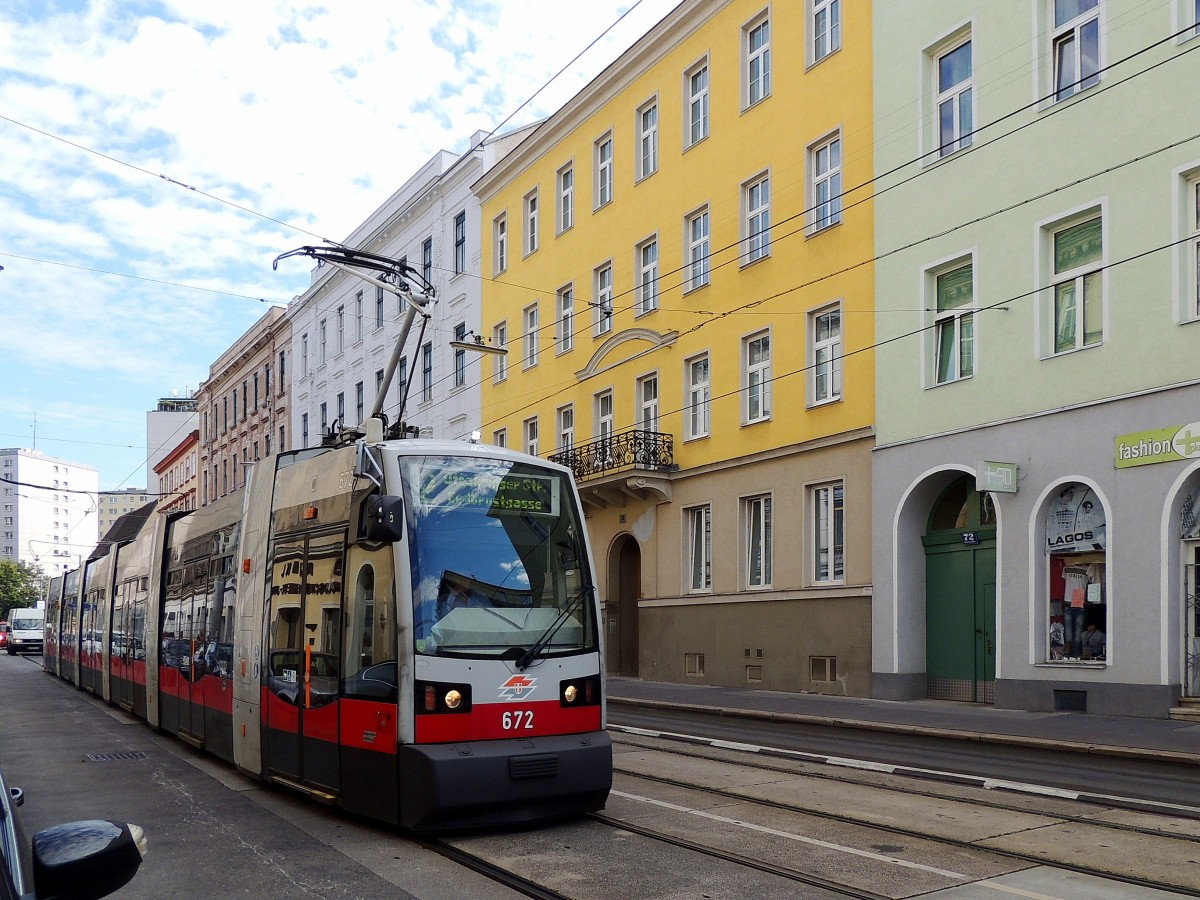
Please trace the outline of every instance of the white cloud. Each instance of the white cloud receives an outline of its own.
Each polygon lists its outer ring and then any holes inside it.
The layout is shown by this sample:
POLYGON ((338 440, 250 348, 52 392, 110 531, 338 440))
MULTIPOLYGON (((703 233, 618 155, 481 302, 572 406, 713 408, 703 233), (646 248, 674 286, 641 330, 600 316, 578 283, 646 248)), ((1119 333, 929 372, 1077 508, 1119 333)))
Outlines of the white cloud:
POLYGON ((0 296, 6 315, 0 335, 5 391, 0 403, 0 446, 29 446, 35 412, 41 449, 98 467, 103 488, 146 484, 139 453, 67 441, 143 446, 146 413, 159 397, 200 383, 212 361, 266 310, 261 302, 19 259, 27 257, 285 302, 307 286, 306 266, 271 271, 273 256, 300 244, 344 237, 440 148, 461 152, 473 131, 493 129, 631 5, 635 12, 505 127, 511 128, 551 113, 674 6, 674 1, 442 0, 389 4, 344 0, 335 3, 164 0, 135 5, 113 0, 59 4, 28 1, 0 7, 0 240, 0 296), (203 195, 210 194, 296 227, 289 229, 203 195))

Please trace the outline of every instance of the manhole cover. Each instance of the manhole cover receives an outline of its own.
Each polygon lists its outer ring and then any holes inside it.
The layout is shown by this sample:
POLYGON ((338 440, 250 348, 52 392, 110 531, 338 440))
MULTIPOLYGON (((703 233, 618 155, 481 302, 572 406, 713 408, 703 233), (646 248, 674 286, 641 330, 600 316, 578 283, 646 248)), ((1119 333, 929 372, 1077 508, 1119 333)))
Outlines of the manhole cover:
POLYGON ((140 751, 125 751, 121 752, 88 754, 84 757, 84 762, 100 762, 122 760, 137 760, 147 758, 147 753, 140 751))

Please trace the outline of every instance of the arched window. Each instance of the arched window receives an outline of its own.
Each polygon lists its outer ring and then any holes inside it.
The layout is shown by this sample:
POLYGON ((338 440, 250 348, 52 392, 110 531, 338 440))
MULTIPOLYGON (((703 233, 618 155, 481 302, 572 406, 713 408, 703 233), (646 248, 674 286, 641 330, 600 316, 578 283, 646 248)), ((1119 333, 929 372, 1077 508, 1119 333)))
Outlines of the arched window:
POLYGON ((1048 557, 1048 595, 1049 635, 1048 660, 1054 662, 1102 661, 1107 658, 1108 606, 1106 569, 1107 555, 1106 516, 1102 502, 1086 484, 1070 483, 1062 487, 1049 503, 1046 514, 1044 551, 1048 557))

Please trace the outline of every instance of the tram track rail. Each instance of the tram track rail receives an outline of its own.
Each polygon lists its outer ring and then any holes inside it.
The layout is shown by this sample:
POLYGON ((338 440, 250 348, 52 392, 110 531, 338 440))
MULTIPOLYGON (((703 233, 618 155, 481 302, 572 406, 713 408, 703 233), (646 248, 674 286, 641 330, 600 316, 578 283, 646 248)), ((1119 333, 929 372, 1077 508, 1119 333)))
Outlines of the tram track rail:
POLYGON ((576 900, 568 895, 563 894, 496 864, 477 854, 471 852, 442 839, 410 833, 407 835, 413 843, 421 847, 503 886, 536 900, 576 900))
MULTIPOLYGON (((982 852, 1032 865, 1063 870, 1091 876, 1097 875, 1137 887, 1170 892, 1183 896, 1200 897, 1200 889, 1174 883, 1147 879, 1101 868, 1080 866, 1068 861, 1011 850, 877 822, 865 817, 858 817, 811 809, 796 805, 743 794, 734 791, 694 784, 681 780, 655 775, 648 775, 615 766, 614 772, 633 778, 663 786, 688 790, 722 799, 820 819, 841 824, 877 830, 886 833, 977 853, 982 852)), ((1094 827, 1107 828, 1109 824, 1093 820, 1083 820, 1094 827)), ((1167 838, 1176 836, 1154 831, 1155 836, 1167 838)), ((1014 811, 1006 807, 1001 807, 1007 811, 1014 811)))
MULTIPOLYGON (((1092 816, 1073 813, 1063 808, 1067 803, 1082 804, 1099 808, 1116 808, 1144 814, 1200 821, 1200 809, 1182 806, 1169 807, 1132 798, 1079 794, 1066 800, 1049 791, 1030 793, 1016 790, 1001 783, 981 787, 979 778, 956 778, 952 773, 938 773, 899 766, 889 773, 898 780, 915 782, 922 779, 950 787, 965 787, 988 791, 989 799, 895 784, 888 785, 892 792, 909 796, 957 802, 982 808, 1023 813, 1031 812, 1027 801, 1033 796, 1052 806, 1051 810, 1038 810, 1042 814, 1081 825, 1101 825, 1109 829, 1155 837, 1166 837, 1200 844, 1200 834, 1192 835, 1127 823, 1099 822, 1092 816), (1012 798, 1012 802, 1003 802, 1001 798, 1012 798)), ((738 759, 738 765, 770 773, 807 777, 832 782, 874 785, 869 776, 881 774, 882 768, 874 764, 859 767, 825 761, 820 757, 788 752, 779 754, 778 759, 799 764, 834 768, 837 772, 802 771, 783 765, 773 765, 762 760, 776 755, 768 750, 744 751, 719 742, 699 746, 745 756, 753 761, 738 759)), ((665 752, 686 758, 728 763, 726 756, 685 749, 683 743, 666 750, 649 741, 643 742, 633 739, 642 735, 622 735, 628 745, 665 752)))
POLYGON ((888 896, 852 887, 807 873, 775 865, 676 836, 612 817, 602 813, 587 813, 587 818, 605 825, 712 858, 731 863, 802 884, 827 890, 841 896, 854 898, 858 900, 889 900, 888 896))

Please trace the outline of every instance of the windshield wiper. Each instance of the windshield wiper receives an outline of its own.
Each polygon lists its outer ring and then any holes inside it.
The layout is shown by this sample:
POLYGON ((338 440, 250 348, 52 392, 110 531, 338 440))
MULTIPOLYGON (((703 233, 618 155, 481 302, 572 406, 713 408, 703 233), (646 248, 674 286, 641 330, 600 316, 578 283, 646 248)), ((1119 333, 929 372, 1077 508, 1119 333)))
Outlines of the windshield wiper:
POLYGON ((589 586, 578 591, 568 604, 559 613, 555 619, 542 634, 516 661, 517 668, 522 672, 526 670, 535 658, 541 654, 564 624, 581 605, 584 597, 591 594, 594 588, 589 586))

